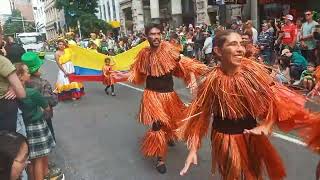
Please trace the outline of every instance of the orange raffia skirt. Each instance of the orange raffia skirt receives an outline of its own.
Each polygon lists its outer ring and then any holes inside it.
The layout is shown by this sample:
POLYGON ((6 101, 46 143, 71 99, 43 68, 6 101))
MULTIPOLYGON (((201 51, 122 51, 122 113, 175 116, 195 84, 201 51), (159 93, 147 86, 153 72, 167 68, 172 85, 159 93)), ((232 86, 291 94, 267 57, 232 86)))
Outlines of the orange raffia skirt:
POLYGON ((175 92, 161 93, 145 89, 143 95, 141 102, 139 116, 139 122, 145 125, 152 126, 153 123, 159 121, 161 122, 161 129, 158 131, 153 131, 151 128, 145 135, 141 147, 141 151, 145 156, 154 157, 159 156, 163 157, 166 155, 167 147, 167 141, 177 139, 176 129, 178 129, 180 121, 181 121, 185 107, 184 103, 183 103, 175 92))
POLYGON ((301 135, 304 139, 310 149, 316 153, 320 154, 320 120, 318 119, 314 119, 314 120, 310 125, 310 126, 303 129, 300 133, 301 135))
POLYGON ((217 169, 221 176, 221 180, 262 180, 266 177, 271 180, 281 180, 285 178, 286 174, 285 170, 280 157, 268 139, 265 135, 234 134, 226 134, 215 131, 217 130, 212 130, 211 140, 212 142, 212 172, 215 173, 217 169))
POLYGON ((141 102, 139 116, 139 122, 145 125, 150 125, 154 122, 157 121, 161 121, 165 126, 172 127, 172 125, 177 123, 176 122, 182 117, 183 113, 182 113, 185 108, 184 104, 180 99, 176 92, 161 93, 145 89, 143 95, 141 102))

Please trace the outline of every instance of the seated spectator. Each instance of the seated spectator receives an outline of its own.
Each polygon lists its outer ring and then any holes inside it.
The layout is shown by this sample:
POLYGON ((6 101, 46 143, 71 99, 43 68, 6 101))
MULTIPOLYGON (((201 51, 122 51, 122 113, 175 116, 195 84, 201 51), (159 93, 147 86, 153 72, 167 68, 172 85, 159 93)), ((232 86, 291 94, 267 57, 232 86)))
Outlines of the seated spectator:
POLYGON ((315 65, 312 63, 308 63, 307 69, 303 71, 301 75, 300 82, 302 82, 305 89, 308 89, 306 90, 311 91, 315 84, 315 76, 314 78, 315 65))
POLYGON ((26 138, 20 134, 16 133, 17 132, 0 131, 0 179, 3 180, 15 180, 20 179, 22 172, 26 167, 29 153, 29 151, 27 143, 26 138))
POLYGON ((285 50, 282 50, 281 56, 287 57, 290 61, 290 75, 293 81, 294 80, 299 80, 301 75, 304 70, 306 70, 307 66, 307 62, 305 58, 300 54, 296 52, 292 52, 288 49, 283 49, 285 50))
POLYGON ((279 64, 274 65, 274 77, 276 81, 282 84, 289 84, 290 82, 290 61, 286 58, 280 58, 279 60, 279 64))

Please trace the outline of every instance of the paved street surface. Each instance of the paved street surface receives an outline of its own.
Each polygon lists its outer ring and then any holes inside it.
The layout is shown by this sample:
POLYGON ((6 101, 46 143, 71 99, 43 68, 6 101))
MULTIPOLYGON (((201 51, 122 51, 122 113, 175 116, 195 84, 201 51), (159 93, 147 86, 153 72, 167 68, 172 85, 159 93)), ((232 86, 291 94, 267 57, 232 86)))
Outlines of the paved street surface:
MULTIPOLYGON (((146 131, 145 127, 137 123, 136 115, 138 111, 140 98, 142 93, 138 90, 122 85, 115 85, 117 97, 105 96, 103 84, 95 83, 85 83, 85 87, 86 95, 79 101, 73 101, 60 103, 55 109, 53 121, 57 138, 57 147, 51 157, 59 167, 63 168, 67 180, 195 180, 218 179, 218 176, 213 176, 210 174, 211 162, 211 156, 208 138, 205 142, 199 154, 199 165, 192 167, 191 171, 184 177, 179 176, 179 171, 183 167, 187 152, 185 145, 180 143, 175 147, 169 149, 167 164, 168 172, 164 175, 159 174, 154 168, 154 160, 143 158, 139 151, 139 145, 142 137, 146 131)), ((271 137, 272 142, 280 153, 287 168, 288 180, 314 180, 314 173, 316 164, 319 158, 307 150, 301 145, 296 144, 277 137, 271 137)), ((45 77, 53 84, 55 83, 58 69, 54 62, 48 61, 43 66, 42 71, 45 77)), ((187 100, 188 92, 184 87, 181 82, 177 82, 175 87, 183 99, 187 100)), ((52 54, 46 60, 53 59, 52 54)))

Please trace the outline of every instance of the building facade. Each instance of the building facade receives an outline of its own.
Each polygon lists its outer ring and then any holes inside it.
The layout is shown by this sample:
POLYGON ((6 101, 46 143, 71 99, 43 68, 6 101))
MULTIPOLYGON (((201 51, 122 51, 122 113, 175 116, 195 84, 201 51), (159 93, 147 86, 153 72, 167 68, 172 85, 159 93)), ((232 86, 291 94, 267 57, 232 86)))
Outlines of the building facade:
POLYGON ((31 0, 9 0, 10 4, 11 10, 15 10, 16 9, 20 11, 22 16, 27 20, 32 21, 34 20, 33 10, 31 0))
POLYGON ((150 23, 150 22, 161 23, 165 22, 170 24, 174 27, 191 24, 195 25, 206 24, 217 24, 221 23, 225 24, 230 22, 238 16, 242 17, 245 19, 249 19, 254 12, 251 12, 251 8, 252 4, 257 6, 257 0, 245 1, 247 0, 219 0, 196 0, 120 0, 120 10, 121 30, 126 33, 131 32, 139 32, 143 31, 144 25, 150 23))
POLYGON ((120 21, 120 13, 119 0, 99 0, 98 3, 98 13, 95 15, 100 19, 107 21, 105 22, 120 21))
POLYGON ((152 22, 159 23, 168 22, 177 26, 184 23, 189 24, 194 24, 195 20, 195 0, 120 0, 120 10, 121 30, 124 32, 129 32, 133 31, 136 32, 140 32, 144 30, 144 25, 152 22))
POLYGON ((65 19, 65 15, 63 10, 59 10, 55 8, 54 3, 55 5, 55 0, 44 0, 44 4, 45 20, 46 21, 45 26, 46 31, 47 39, 51 39, 56 38, 60 35, 65 33, 66 26, 65 19))
POLYGON ((41 0, 32 0, 33 13, 35 22, 36 29, 37 31, 42 33, 46 33, 46 27, 45 29, 46 20, 45 9, 44 2, 41 0))

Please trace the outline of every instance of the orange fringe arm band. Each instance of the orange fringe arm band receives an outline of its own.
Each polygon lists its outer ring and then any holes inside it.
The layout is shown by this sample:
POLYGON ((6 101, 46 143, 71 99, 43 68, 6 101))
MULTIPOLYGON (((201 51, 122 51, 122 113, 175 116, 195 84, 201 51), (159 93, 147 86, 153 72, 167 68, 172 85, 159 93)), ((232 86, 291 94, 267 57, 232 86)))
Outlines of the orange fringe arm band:
POLYGON ((178 68, 176 68, 173 74, 177 77, 181 78, 184 80, 185 84, 189 85, 192 81, 191 74, 192 72, 197 80, 199 77, 203 77, 209 73, 209 69, 206 65, 195 59, 187 58, 189 57, 182 56, 178 64, 178 68))
POLYGON ((190 73, 194 73, 196 77, 202 76, 208 73, 209 70, 207 66, 200 62, 186 57, 180 57, 180 53, 173 48, 171 44, 166 42, 161 42, 160 46, 156 49, 151 49, 153 48, 148 47, 140 51, 136 58, 134 63, 131 68, 131 75, 129 80, 135 84, 142 84, 145 80, 147 76, 153 76, 157 77, 165 75, 169 73, 173 72, 173 75, 181 78, 187 83, 191 83, 190 73))

